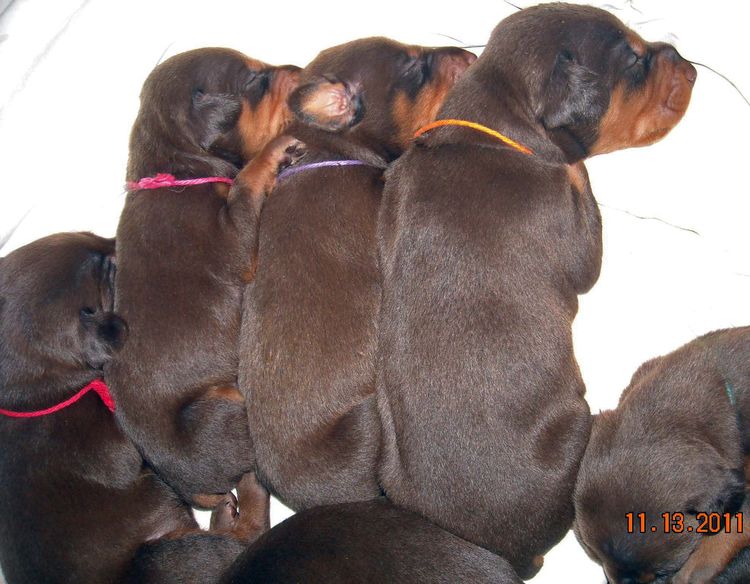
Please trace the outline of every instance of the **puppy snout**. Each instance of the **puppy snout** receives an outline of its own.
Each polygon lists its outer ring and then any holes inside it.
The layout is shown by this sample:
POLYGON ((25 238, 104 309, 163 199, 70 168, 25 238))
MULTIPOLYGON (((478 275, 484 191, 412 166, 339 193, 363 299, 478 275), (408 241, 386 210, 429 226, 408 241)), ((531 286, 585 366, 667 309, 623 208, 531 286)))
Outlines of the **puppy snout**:
POLYGON ((650 572, 640 572, 636 570, 628 569, 620 570, 605 566, 604 569, 604 573, 608 584, 656 584, 657 578, 655 574, 650 572))
POLYGON ((673 46, 665 43, 655 43, 652 47, 655 65, 663 84, 663 104, 679 120, 685 112, 690 101, 693 87, 697 77, 697 73, 693 65, 684 59, 673 46))
POLYGON ((631 575, 627 576, 624 576, 615 581, 618 584, 646 584, 655 580, 652 576, 649 580, 649 576, 638 576, 631 575))
POLYGON ((665 43, 655 43, 657 58, 661 59, 673 65, 675 69, 675 73, 682 76, 690 85, 694 84, 697 78, 697 72, 695 68, 689 61, 685 60, 673 46, 665 43))

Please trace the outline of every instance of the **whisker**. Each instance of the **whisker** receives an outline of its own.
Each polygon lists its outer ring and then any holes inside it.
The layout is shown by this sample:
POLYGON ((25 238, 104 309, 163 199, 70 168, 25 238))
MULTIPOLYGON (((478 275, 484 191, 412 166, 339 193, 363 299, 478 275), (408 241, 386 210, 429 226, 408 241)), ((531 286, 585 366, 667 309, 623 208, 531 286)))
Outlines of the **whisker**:
POLYGON ((749 107, 750 105, 750 101, 733 81, 726 76, 709 66, 705 64, 696 61, 688 60, 691 64, 705 68, 722 78, 731 85, 742 98, 749 107))

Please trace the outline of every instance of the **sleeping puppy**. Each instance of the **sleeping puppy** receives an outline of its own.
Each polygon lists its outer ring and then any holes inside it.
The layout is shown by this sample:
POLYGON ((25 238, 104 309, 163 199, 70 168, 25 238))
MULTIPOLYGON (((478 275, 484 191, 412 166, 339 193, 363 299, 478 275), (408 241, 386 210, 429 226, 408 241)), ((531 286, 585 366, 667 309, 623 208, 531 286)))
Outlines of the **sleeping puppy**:
POLYGON ((575 533, 590 557, 602 565, 610 583, 654 582, 697 583, 711 582, 750 540, 749 508, 743 508, 745 523, 742 533, 733 522, 729 531, 706 536, 707 520, 702 514, 736 513, 745 497, 745 460, 750 448, 750 326, 714 332, 701 337, 670 354, 649 361, 640 367, 622 396, 617 409, 599 414, 594 422, 591 438, 581 465, 575 492, 575 533), (663 513, 678 532, 665 533, 663 513), (636 513, 633 526, 627 524, 627 513, 636 513), (642 526, 638 514, 645 514, 642 526))
POLYGON ((372 501, 342 504, 313 508, 294 515, 260 538, 241 555, 222 579, 222 584, 238 584, 250 582, 254 584, 350 584, 383 583, 438 584, 470 583, 475 584, 521 584, 521 581, 504 559, 448 533, 416 514, 397 508, 383 498, 372 501))
POLYGON ((664 136, 686 112, 696 70, 668 44, 648 44, 608 13, 592 7, 550 3, 520 11, 497 25, 483 54, 454 87, 437 117, 445 127, 424 128, 421 140, 388 170, 378 230, 384 282, 378 357, 378 397, 384 444, 380 470, 382 487, 395 503, 416 511, 456 534, 508 558, 523 579, 531 576, 540 568, 543 554, 562 538, 573 520, 572 490, 590 428, 590 416, 572 344, 571 325, 577 311, 577 296, 591 288, 599 276, 602 248, 600 217, 582 161, 588 156, 631 146, 645 146, 664 136))
POLYGON ((232 508, 222 504, 213 516, 218 528, 214 533, 200 532, 189 508, 145 464, 137 449, 117 427, 102 375, 102 367, 125 342, 127 329, 123 320, 113 312, 114 242, 85 232, 51 235, 17 250, 0 261, 0 466, 0 566, 8 584, 72 583, 107 584, 120 581, 141 544, 168 546, 190 532, 194 551, 165 566, 176 579, 139 581, 148 582, 210 583, 263 528, 254 513, 265 509, 245 506, 240 520, 232 508))
MULTIPOLYGON (((238 338, 243 285, 253 277, 259 213, 280 166, 290 160, 289 150, 298 141, 279 135, 291 117, 285 101, 297 83, 298 67, 270 67, 229 49, 198 49, 175 56, 158 66, 145 81, 141 96, 141 106, 131 134, 128 169, 129 191, 117 232, 119 275, 117 285, 117 307, 131 329, 129 342, 110 364, 108 374, 118 406, 118 420, 155 470, 187 500, 199 506, 212 507, 254 464, 244 400, 236 388, 238 338)), ((312 90, 340 91, 326 81, 312 90)))
POLYGON ((380 441, 375 395, 374 364, 380 296, 380 281, 375 230, 384 167, 406 149, 416 128, 432 120, 448 90, 475 57, 464 49, 409 46, 384 38, 367 38, 326 49, 302 71, 300 86, 292 95, 289 102, 298 119, 289 132, 305 143, 309 151, 286 172, 262 213, 259 249, 259 271, 245 294, 240 356, 240 388, 248 400, 248 414, 259 471, 265 484, 290 507, 300 509, 322 504, 369 499, 378 496, 377 458, 380 441), (343 83, 337 100, 317 104, 310 91, 321 77, 343 83), (353 127, 336 133, 320 120, 334 117, 334 110, 317 115, 320 108, 341 109, 353 121, 353 127))

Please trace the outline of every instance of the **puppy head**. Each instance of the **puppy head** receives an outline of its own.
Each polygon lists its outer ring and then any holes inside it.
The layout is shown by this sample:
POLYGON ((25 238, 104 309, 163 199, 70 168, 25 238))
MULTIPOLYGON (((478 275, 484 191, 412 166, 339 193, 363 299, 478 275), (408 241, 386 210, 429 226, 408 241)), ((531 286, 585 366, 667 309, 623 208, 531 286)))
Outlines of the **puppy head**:
POLYGON ((502 77, 530 108, 529 113, 571 160, 630 147, 649 145, 662 138, 677 124, 687 109, 696 75, 694 67, 680 56, 673 46, 663 43, 647 43, 608 12, 593 7, 555 3, 524 9, 504 20, 496 27, 482 58, 502 73, 502 77))
POLYGON ((389 39, 378 37, 357 40, 325 50, 318 55, 302 72, 300 86, 290 99, 292 109, 301 126, 326 130, 343 130, 342 135, 349 141, 372 150, 387 160, 391 160, 401 154, 411 141, 416 130, 434 119, 446 95, 458 78, 476 58, 471 52, 452 47, 430 48, 405 45, 389 39), (321 79, 334 85, 339 84, 340 89, 332 98, 315 100, 310 97, 320 88, 321 79), (346 111, 346 118, 337 117, 333 125, 319 120, 327 120, 338 111, 346 111))
MULTIPOLYGON (((610 584, 660 583, 668 581, 687 559, 703 536, 695 532, 698 525, 695 515, 699 512, 736 513, 743 501, 745 484, 744 473, 730 464, 711 444, 685 436, 653 441, 634 436, 634 426, 621 424, 618 411, 601 413, 595 420, 592 435, 580 469, 574 497, 575 507, 574 533, 589 556, 602 567, 610 584), (665 533, 665 513, 670 514, 668 521, 672 527, 682 525, 682 533, 665 533), (634 513, 634 533, 629 533, 627 513, 634 513), (645 513, 645 530, 641 534, 639 513, 645 513), (685 518, 681 524, 677 512, 685 518)), ((645 437, 649 428, 640 428, 645 437)))
POLYGON ((293 66, 273 67, 249 58, 234 50, 218 48, 203 48, 179 54, 158 65, 145 81, 141 94, 141 106, 131 134, 128 179, 133 180, 160 172, 168 172, 178 175, 216 174, 232 176, 270 140, 279 134, 291 120, 291 114, 286 104, 289 94, 296 87, 299 69, 293 66))
POLYGON ((86 383, 96 374, 125 340, 127 332, 125 322, 112 312, 114 300, 114 240, 102 238, 89 233, 62 233, 43 238, 14 251, 0 261, 0 385, 3 389, 2 403, 35 401, 43 396, 23 394, 38 387, 45 397, 57 389, 67 391, 74 385, 86 383))

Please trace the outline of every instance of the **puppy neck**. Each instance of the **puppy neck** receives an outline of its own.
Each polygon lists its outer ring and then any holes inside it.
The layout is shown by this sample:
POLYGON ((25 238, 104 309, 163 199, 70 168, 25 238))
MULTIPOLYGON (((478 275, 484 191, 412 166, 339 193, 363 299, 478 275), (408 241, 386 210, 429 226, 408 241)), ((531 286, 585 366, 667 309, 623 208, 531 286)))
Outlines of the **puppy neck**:
POLYGON ((2 382, 3 391, 0 395, 0 408, 13 411, 35 411, 45 409, 69 397, 74 393, 94 380, 102 377, 101 372, 83 370, 66 372, 59 371, 52 375, 48 369, 30 366, 23 375, 19 374, 12 377, 4 374, 2 382))
MULTIPOLYGON (((535 156, 549 162, 564 164, 576 162, 579 158, 569 156, 550 138, 541 123, 535 121, 533 113, 527 105, 528 100, 522 95, 496 70, 486 71, 474 71, 470 69, 458 83, 449 96, 438 114, 438 119, 457 118, 481 124, 501 133, 532 150, 535 156)), ((479 143, 501 148, 506 148, 490 137, 454 129, 444 129, 437 141, 479 143)))
POLYGON ((337 132, 330 132, 310 127, 300 123, 294 123, 287 132, 305 143, 308 148, 306 160, 343 159, 359 160, 370 166, 385 169, 388 163, 399 156, 401 152, 390 151, 387 147, 379 145, 368 145, 356 139, 352 139, 352 132, 348 130, 337 132))
POLYGON ((127 168, 126 181, 134 181, 161 173, 171 174, 180 179, 213 176, 232 178, 236 176, 243 161, 227 155, 226 159, 203 150, 198 146, 189 142, 185 137, 171 132, 153 130, 162 127, 153 120, 145 120, 139 117, 134 124, 130 139, 130 149, 127 168))

